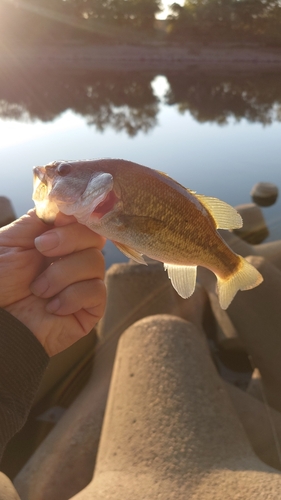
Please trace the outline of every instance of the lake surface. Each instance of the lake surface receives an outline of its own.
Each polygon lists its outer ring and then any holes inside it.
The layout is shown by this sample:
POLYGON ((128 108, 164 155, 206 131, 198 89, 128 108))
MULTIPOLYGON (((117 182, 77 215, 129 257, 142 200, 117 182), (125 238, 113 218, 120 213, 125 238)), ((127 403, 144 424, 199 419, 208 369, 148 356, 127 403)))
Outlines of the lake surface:
MULTIPOLYGON (((250 202, 250 189, 258 181, 274 182, 281 190, 281 73, 255 72, 243 75, 220 72, 212 74, 193 69, 183 72, 126 72, 115 73, 107 72, 57 70, 10 70, 6 69, 0 74, 0 170, 1 182, 0 195, 10 197, 18 217, 32 207, 32 167, 60 159, 78 159, 106 157, 127 159, 165 172, 187 187, 203 194, 218 197, 233 205, 250 202)), ((281 238, 280 199, 274 206, 262 209, 270 230, 269 240, 281 238)), ((110 259, 119 260, 118 254, 109 248, 110 259)))

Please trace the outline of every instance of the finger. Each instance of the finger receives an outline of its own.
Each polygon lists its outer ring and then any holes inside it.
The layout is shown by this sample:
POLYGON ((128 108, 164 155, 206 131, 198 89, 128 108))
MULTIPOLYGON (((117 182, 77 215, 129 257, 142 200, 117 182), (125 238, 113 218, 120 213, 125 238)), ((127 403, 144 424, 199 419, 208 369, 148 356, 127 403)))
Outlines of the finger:
POLYGON ((73 215, 66 215, 59 211, 54 222, 54 225, 57 226, 64 226, 78 221, 76 219, 73 215))
POLYGON ((34 240, 35 238, 53 227, 52 225, 47 225, 41 220, 37 216, 34 209, 29 211, 29 212, 18 219, 12 223, 0 229, 1 237, 1 245, 10 246, 8 247, 14 246, 28 248, 34 248, 34 240))
POLYGON ((102 249, 105 243, 105 238, 99 235, 85 226, 76 222, 63 226, 58 227, 46 232, 35 239, 35 245, 38 251, 47 256, 60 256, 68 254, 92 247, 102 249))
POLYGON ((91 279, 104 279, 105 269, 104 259, 102 253, 98 249, 90 248, 66 256, 55 261, 30 285, 30 289, 33 294, 42 298, 49 298, 59 293, 64 289, 76 282, 85 281, 91 279))
POLYGON ((106 290, 104 282, 98 279, 94 279, 92 280, 76 283, 66 288, 48 303, 46 307, 47 312, 62 316, 74 314, 78 314, 77 319, 80 318, 83 323, 79 326, 82 326, 83 330, 91 329, 97 321, 101 318, 104 313, 106 301, 106 290), (83 315, 83 311, 88 314, 83 315), (84 323, 86 319, 86 324, 84 323))

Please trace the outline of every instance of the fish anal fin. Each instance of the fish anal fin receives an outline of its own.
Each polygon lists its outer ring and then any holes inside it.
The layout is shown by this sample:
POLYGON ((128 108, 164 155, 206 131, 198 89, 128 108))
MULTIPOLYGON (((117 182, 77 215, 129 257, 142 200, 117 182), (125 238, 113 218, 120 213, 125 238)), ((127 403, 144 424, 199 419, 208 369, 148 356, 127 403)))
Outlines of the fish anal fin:
POLYGON ((113 241, 113 242, 118 249, 126 256, 141 264, 147 265, 147 264, 140 253, 128 246, 124 244, 118 243, 120 242, 113 241))
POLYGON ((237 271, 231 275, 228 279, 223 279, 217 276, 217 286, 219 302, 222 309, 226 309, 229 305, 239 290, 248 290, 253 288, 257 286, 263 282, 263 278, 259 271, 245 259, 239 255, 240 261, 240 265, 237 271))
POLYGON ((218 199, 213 197, 209 197, 199 194, 193 194, 209 212, 212 216, 215 222, 218 229, 237 229, 242 227, 243 223, 242 218, 238 212, 230 205, 218 199))
POLYGON ((168 264, 164 263, 164 267, 167 272, 173 286, 177 292, 181 297, 186 299, 192 295, 195 289, 196 283, 197 266, 184 266, 168 264))

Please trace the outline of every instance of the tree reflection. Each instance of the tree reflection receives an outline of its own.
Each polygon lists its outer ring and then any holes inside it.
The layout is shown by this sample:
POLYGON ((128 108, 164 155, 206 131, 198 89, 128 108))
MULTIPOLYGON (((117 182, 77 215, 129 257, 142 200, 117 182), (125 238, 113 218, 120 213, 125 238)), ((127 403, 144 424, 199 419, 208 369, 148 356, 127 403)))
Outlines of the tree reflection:
MULTIPOLYGON (((158 73, 152 72, 100 72, 60 70, 26 71, 19 69, 1 71, 0 77, 0 117, 27 120, 39 119, 43 121, 51 121, 66 110, 70 109, 83 116, 89 125, 93 125, 102 132, 108 125, 118 131, 124 131, 132 137, 141 131, 145 133, 156 126, 159 109, 159 99, 153 94, 152 81, 158 73)), ((252 122, 259 122, 265 125, 281 119, 281 73, 261 72, 253 72, 248 74, 230 73, 204 73, 198 70, 185 72, 165 72, 170 87, 164 99, 167 105, 176 105, 180 113, 189 111, 198 122, 212 121, 224 125, 231 118, 238 120, 245 119, 252 122)))
POLYGON ((89 125, 94 124, 98 130, 103 131, 108 125, 112 127, 117 131, 125 130, 130 136, 136 135, 138 131, 147 132, 156 125, 156 118, 158 111, 158 99, 154 96, 151 85, 152 75, 133 74, 123 73, 119 75, 114 74, 106 75, 83 88, 86 92, 88 99, 83 101, 79 101, 79 107, 72 106, 73 110, 85 116, 89 125))
POLYGON ((66 110, 70 109, 85 117, 89 124, 94 124, 101 132, 109 125, 117 131, 125 130, 132 137, 140 131, 147 132, 156 125, 156 118, 158 111, 158 99, 153 93, 151 82, 154 75, 123 72, 119 74, 113 73, 94 74, 89 72, 51 71, 15 71, 2 72, 0 76, 0 116, 4 118, 27 119, 31 120, 38 119, 42 121, 51 121, 66 110))
POLYGON ((281 73, 258 73, 254 72, 247 75, 235 74, 204 74, 200 72, 189 72, 184 75, 175 73, 166 76, 171 87, 166 96, 166 103, 170 105, 178 105, 179 112, 189 111, 198 122, 214 121, 222 125, 227 123, 230 118, 234 118, 238 121, 244 118, 251 122, 259 122, 265 125, 281 119, 281 73))

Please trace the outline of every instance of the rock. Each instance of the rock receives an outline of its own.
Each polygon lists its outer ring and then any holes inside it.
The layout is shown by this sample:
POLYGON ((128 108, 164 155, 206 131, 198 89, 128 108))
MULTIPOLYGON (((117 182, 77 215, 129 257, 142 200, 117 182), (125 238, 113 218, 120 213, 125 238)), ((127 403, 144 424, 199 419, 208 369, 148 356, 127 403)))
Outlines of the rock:
POLYGON ((0 196, 0 227, 2 227, 13 222, 16 218, 16 217, 11 201, 7 198, 3 196, 0 196))
POLYGON ((261 257, 247 257, 247 260, 258 269, 264 278, 264 282, 256 288, 248 291, 238 292, 228 309, 227 313, 236 329, 253 361, 253 365, 260 371, 264 384, 265 393, 269 404, 273 407, 280 411, 281 407, 280 389, 281 385, 281 337, 280 333, 281 329, 281 317, 280 313, 281 295, 281 273, 278 269, 261 257))
POLYGON ((252 451, 241 424, 234 411, 223 384, 212 363, 205 341, 193 325, 178 318, 164 315, 160 315, 144 319, 133 325, 123 334, 119 344, 104 422, 98 457, 93 481, 71 500, 139 500, 160 498, 164 500, 224 500, 228 498, 239 500, 276 500, 280 499, 281 476, 277 471, 261 462, 252 451))
POLYGON ((20 498, 17 493, 11 481, 10 480, 4 473, 0 472, 0 500, 20 500, 20 498))
POLYGON ((263 461, 274 468, 281 469, 280 454, 281 430, 281 416, 279 412, 265 405, 265 403, 257 400, 255 398, 234 386, 226 383, 225 386, 250 442, 255 452, 259 457, 263 461))
POLYGON ((278 188, 275 184, 266 182, 261 182, 254 185, 250 193, 254 202, 261 206, 268 206, 272 205, 276 202, 278 195, 278 188))
POLYGON ((233 232, 241 238, 249 243, 253 244, 257 244, 262 242, 269 234, 267 226, 261 210, 257 205, 253 203, 239 205, 235 207, 238 212, 241 216, 243 220, 243 226, 238 229, 234 229, 233 232))

